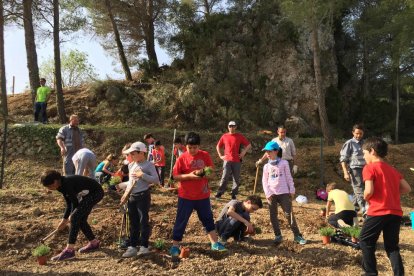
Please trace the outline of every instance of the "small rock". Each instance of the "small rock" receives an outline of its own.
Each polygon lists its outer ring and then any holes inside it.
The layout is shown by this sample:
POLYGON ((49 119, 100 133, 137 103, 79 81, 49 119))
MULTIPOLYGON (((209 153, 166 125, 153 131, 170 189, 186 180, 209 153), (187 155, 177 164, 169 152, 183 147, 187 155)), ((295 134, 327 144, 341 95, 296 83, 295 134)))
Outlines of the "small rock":
POLYGON ((42 215, 43 213, 38 206, 37 208, 32 211, 34 212, 32 212, 34 216, 38 217, 42 215))

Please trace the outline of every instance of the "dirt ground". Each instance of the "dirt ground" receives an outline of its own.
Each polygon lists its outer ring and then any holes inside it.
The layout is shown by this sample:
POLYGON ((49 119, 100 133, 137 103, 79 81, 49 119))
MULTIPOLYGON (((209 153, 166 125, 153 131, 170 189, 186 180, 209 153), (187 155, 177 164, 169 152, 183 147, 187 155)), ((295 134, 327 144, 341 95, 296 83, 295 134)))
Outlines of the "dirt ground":
MULTIPOLYGON (((319 148, 302 144, 299 148, 298 160, 299 172, 295 177, 296 193, 308 196, 309 203, 301 206, 294 202, 294 212, 301 231, 309 243, 303 246, 293 243, 293 236, 288 228, 287 222, 279 210, 279 215, 284 241, 278 246, 271 244, 274 237, 270 223, 267 205, 252 215, 252 220, 263 232, 256 235, 248 242, 237 243, 230 240, 227 253, 216 253, 209 250, 208 240, 196 215, 192 215, 182 244, 190 248, 190 257, 175 264, 166 254, 171 244, 170 238, 175 217, 177 198, 175 194, 158 188, 152 191, 152 203, 150 215, 152 229, 151 244, 158 239, 164 239, 167 243, 166 250, 160 252, 154 251, 145 257, 126 259, 121 259, 122 251, 117 246, 122 216, 118 208, 120 196, 115 193, 106 193, 105 197, 91 213, 89 221, 102 246, 101 250, 87 254, 77 254, 75 259, 62 262, 49 262, 44 266, 39 266, 31 252, 49 232, 55 229, 64 210, 64 201, 59 193, 48 193, 39 185, 39 176, 45 168, 60 168, 60 163, 58 158, 16 159, 8 162, 6 169, 6 188, 0 191, 0 216, 1 220, 0 251, 0 275, 130 275, 138 274, 149 275, 335 275, 359 275, 361 271, 361 252, 350 247, 333 243, 323 246, 317 230, 326 223, 318 212, 325 203, 314 198, 314 190, 319 186, 319 148)), ((414 144, 391 146, 388 161, 401 170, 410 184, 414 187, 413 175, 408 168, 414 164, 414 144)), ((400 246, 407 275, 414 275, 414 230, 407 226, 401 227, 400 246)), ((339 144, 334 147, 327 147, 325 151, 325 179, 337 182, 350 193, 350 187, 340 179, 338 159, 339 144)), ((242 180, 244 184, 239 198, 242 199, 252 192, 256 169, 253 165, 260 152, 249 156, 243 166, 242 180)), ((390 265, 380 237, 377 253, 378 267, 381 275, 391 275, 390 265)), ((60 252, 65 245, 68 231, 62 231, 46 242, 52 249, 54 254, 60 252)), ((404 214, 414 210, 414 198, 413 193, 403 197, 404 214)), ((213 210, 216 218, 229 197, 228 193, 219 201, 212 199, 213 210)), ((216 190, 219 175, 210 183, 214 194, 216 190)), ((86 241, 80 233, 76 248, 81 247, 86 241)), ((257 191, 263 196, 260 180, 257 191)), ((220 166, 219 161, 215 160, 216 166, 220 166)))

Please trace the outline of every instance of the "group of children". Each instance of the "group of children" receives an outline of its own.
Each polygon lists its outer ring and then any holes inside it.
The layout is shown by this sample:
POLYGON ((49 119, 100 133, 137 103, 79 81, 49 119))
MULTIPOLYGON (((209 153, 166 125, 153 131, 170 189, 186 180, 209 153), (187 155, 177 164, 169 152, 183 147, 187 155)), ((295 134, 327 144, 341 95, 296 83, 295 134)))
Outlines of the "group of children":
MULTIPOLYGON (((174 180, 179 182, 177 211, 172 236, 172 246, 169 251, 172 256, 179 256, 180 246, 189 218, 195 209, 211 243, 211 249, 215 251, 226 251, 226 241, 232 237, 236 240, 243 240, 245 233, 253 233, 254 229, 250 221, 250 214, 264 206, 259 196, 250 196, 244 201, 233 200, 226 204, 215 224, 210 199, 209 179, 215 174, 207 173, 206 168, 214 166, 209 153, 200 149, 201 139, 197 133, 189 132, 184 139, 185 148, 177 148, 177 157, 172 174, 174 180)), ((365 184, 364 198, 369 204, 366 217, 361 233, 360 240, 363 256, 363 267, 368 276, 376 274, 375 246, 381 231, 383 231, 385 249, 390 259, 394 273, 398 275, 403 275, 403 267, 398 245, 399 230, 402 213, 399 194, 410 192, 411 188, 399 173, 382 159, 387 155, 387 144, 379 138, 371 138, 366 140, 363 146, 364 158, 367 164, 362 171, 365 184)), ((155 163, 148 160, 146 146, 141 142, 135 142, 122 152, 130 159, 129 180, 121 199, 121 204, 128 204, 131 243, 122 257, 129 257, 150 253, 148 248, 150 231, 148 214, 151 202, 150 183, 161 183, 161 173, 157 172, 155 163)), ((71 221, 69 242, 65 250, 53 259, 63 260, 74 256, 73 248, 79 228, 90 241, 80 252, 86 252, 99 248, 99 241, 95 239, 87 222, 87 218, 94 205, 102 199, 103 193, 99 184, 84 177, 76 176, 61 176, 57 171, 49 171, 42 176, 41 183, 52 190, 58 190, 64 195, 67 205, 64 218, 57 228, 61 229, 71 221), (80 200, 76 197, 80 195, 80 200)), ((294 240, 303 246, 306 242, 299 230, 292 209, 292 197, 296 193, 288 161, 279 158, 280 148, 276 142, 270 141, 262 149, 269 160, 263 168, 263 188, 269 207, 270 219, 275 237, 274 242, 279 244, 283 240, 279 225, 277 207, 280 205, 294 235, 294 240)), ((335 228, 352 224, 356 213, 354 207, 345 192, 337 189, 333 183, 327 186, 328 197, 327 210, 327 219, 335 228), (328 216, 332 201, 335 205, 335 214, 328 216)), ((163 150, 154 142, 154 148, 151 154, 154 161, 162 160, 163 150)))

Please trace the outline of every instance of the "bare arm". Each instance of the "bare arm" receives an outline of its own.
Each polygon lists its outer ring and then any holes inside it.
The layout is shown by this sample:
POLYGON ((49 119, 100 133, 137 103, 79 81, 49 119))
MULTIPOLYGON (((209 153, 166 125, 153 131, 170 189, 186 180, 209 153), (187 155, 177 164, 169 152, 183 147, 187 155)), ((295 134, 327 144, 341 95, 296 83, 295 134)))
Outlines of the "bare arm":
POLYGON ((341 162, 341 165, 343 170, 344 178, 346 181, 350 181, 350 176, 348 172, 348 168, 346 162, 341 162))
POLYGON ((410 192, 411 190, 411 188, 407 181, 405 179, 401 179, 400 182, 400 194, 406 194, 410 192))
POLYGON ((221 148, 217 143, 216 150, 220 159, 224 160, 224 158, 225 156, 221 154, 221 148))
POLYGON ((330 210, 332 203, 331 201, 327 201, 326 208, 326 218, 330 217, 329 216, 330 210))
POLYGON ((61 154, 63 157, 66 153, 66 148, 64 144, 64 141, 61 139, 57 139, 57 143, 60 148, 61 154))
POLYGON ((251 147, 251 144, 250 144, 246 146, 242 151, 239 156, 241 158, 242 158, 246 155, 247 151, 251 149, 252 145, 251 147))
POLYGON ((366 180, 365 183, 364 198, 365 200, 369 200, 372 196, 374 192, 374 188, 373 181, 371 180, 366 180))

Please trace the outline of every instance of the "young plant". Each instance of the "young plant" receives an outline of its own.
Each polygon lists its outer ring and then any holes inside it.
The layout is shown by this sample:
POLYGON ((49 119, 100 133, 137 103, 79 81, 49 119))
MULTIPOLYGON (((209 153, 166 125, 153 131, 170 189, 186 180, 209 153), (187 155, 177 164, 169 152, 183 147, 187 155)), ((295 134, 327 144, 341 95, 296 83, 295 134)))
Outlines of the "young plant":
POLYGON ((32 255, 36 257, 38 257, 45 256, 49 254, 51 250, 47 245, 41 245, 37 247, 32 251, 32 255))
POLYGON ((154 247, 158 250, 164 250, 166 245, 164 244, 166 243, 164 239, 157 239, 154 244, 154 247))
POLYGON ((211 167, 208 166, 203 169, 205 176, 207 176, 211 175, 211 174, 213 171, 211 167))
POLYGON ((351 237, 358 239, 359 239, 361 230, 359 227, 351 227, 351 234, 350 232, 351 237))
POLYGON ((324 227, 320 229, 319 232, 322 236, 333 236, 335 234, 335 230, 332 228, 328 227, 324 227))
POLYGON ((121 183, 122 180, 120 176, 112 176, 109 182, 109 185, 112 186, 116 185, 120 183, 121 183))
POLYGON ((254 226, 255 233, 257 234, 261 234, 262 233, 262 229, 258 226, 254 226))

